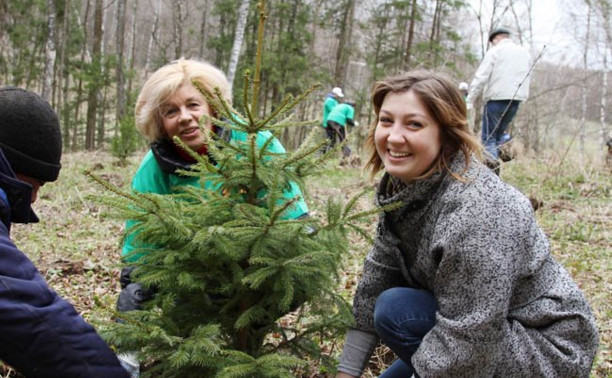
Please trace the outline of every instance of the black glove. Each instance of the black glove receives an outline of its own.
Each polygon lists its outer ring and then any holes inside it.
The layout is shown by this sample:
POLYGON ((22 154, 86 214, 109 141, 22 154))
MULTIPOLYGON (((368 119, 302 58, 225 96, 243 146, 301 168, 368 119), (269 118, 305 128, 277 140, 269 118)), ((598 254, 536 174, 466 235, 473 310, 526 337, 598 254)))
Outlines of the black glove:
POLYGON ((117 301, 117 311, 122 312, 137 310, 141 310, 144 303, 153 298, 156 291, 152 288, 145 289, 140 283, 132 283, 131 278, 131 273, 134 271, 135 267, 126 267, 122 269, 120 276, 120 283, 122 288, 117 301))

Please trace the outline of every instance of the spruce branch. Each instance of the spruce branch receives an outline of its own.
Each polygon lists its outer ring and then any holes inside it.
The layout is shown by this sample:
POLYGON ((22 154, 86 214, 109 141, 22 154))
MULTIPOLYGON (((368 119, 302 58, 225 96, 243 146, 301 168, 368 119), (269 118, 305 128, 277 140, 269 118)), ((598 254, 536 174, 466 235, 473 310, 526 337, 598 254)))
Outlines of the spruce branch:
MULTIPOLYGON (((213 92, 212 94, 202 88, 200 84, 196 81, 192 81, 192 85, 204 96, 211 108, 216 109, 223 115, 227 116, 228 119, 235 121, 234 115, 240 113, 230 105, 226 100, 218 87, 213 88, 213 92)), ((204 118, 208 120, 212 120, 214 124, 224 127, 235 129, 237 128, 234 123, 225 122, 218 117, 214 117, 203 115, 204 118)))
POLYGON ((372 192, 372 188, 366 188, 356 195, 352 197, 346 205, 345 204, 344 210, 342 216, 345 217, 353 210, 353 208, 359 199, 360 199, 366 194, 372 192))
POLYGON ((287 105, 291 100, 291 96, 288 96, 284 98, 278 106, 269 116, 262 120, 256 123, 256 125, 258 129, 257 131, 258 131, 264 127, 265 127, 274 119, 280 114, 285 112, 285 107, 287 107, 287 105))
POLYGON ((251 84, 250 79, 250 71, 245 69, 244 78, 243 104, 244 102, 245 106, 245 112, 249 121, 249 124, 255 124, 255 119, 253 115, 253 110, 252 112, 250 105, 249 107, 248 90, 251 84))
POLYGON ((107 190, 113 193, 119 197, 123 198, 128 200, 135 205, 137 205, 137 208, 142 209, 148 213, 157 216, 159 220, 165 224, 165 220, 157 214, 160 209, 159 203, 155 202, 151 197, 146 195, 140 196, 133 194, 126 193, 110 183, 88 170, 83 173, 90 178, 95 182, 102 186, 107 190))
MULTIPOLYGON (((313 156, 315 154, 320 151, 321 147, 326 143, 324 141, 320 144, 316 145, 309 148, 299 149, 295 150, 282 164, 280 168, 284 170, 300 161, 313 156)), ((304 142, 303 146, 307 146, 304 142)))
POLYGON ((303 101, 304 101, 306 97, 320 86, 319 84, 315 84, 310 87, 296 98, 290 95, 286 96, 281 102, 281 103, 274 112, 273 112, 259 124, 266 125, 279 115, 290 111, 303 101))

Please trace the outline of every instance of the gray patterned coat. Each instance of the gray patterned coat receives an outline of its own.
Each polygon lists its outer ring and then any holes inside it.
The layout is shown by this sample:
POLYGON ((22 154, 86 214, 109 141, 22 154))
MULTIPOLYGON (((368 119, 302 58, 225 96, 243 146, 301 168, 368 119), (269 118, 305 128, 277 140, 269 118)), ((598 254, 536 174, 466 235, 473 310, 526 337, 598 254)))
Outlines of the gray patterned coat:
MULTIPOLYGON (((354 302, 356 329, 349 332, 339 369, 353 375, 361 373, 377 340, 373 327, 373 312, 376 299, 386 289, 399 286, 425 289, 435 296, 438 306, 435 324, 411 359, 415 370, 422 377, 588 377, 598 342, 596 326, 587 301, 564 268, 550 254, 547 238, 537 224, 530 203, 519 191, 503 182, 479 162, 473 162, 464 174, 465 182, 441 173, 409 185, 395 194, 387 194, 391 177, 384 175, 377 193, 377 201, 381 206, 400 200, 405 204, 397 210, 380 215, 376 241, 366 259, 363 276, 359 284, 354 302)), ((451 165, 454 172, 462 172, 466 160, 459 153, 451 165)))

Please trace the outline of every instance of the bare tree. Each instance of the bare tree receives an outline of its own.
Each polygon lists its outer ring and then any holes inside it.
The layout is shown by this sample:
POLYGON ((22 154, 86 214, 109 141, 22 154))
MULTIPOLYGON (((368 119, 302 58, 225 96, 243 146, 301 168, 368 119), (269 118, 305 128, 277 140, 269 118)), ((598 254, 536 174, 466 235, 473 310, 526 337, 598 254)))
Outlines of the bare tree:
POLYGON ((608 128, 606 122, 607 111, 606 108, 608 93, 608 78, 610 69, 608 59, 608 54, 612 55, 612 21, 611 17, 612 7, 612 2, 609 0, 597 0, 596 5, 597 11, 601 18, 603 23, 602 27, 605 35, 604 42, 603 62, 602 85, 600 105, 600 132, 602 144, 605 145, 609 136, 608 135, 608 128))
POLYGON ((583 54, 583 70, 584 80, 582 84, 582 111, 580 123, 580 136, 579 140, 581 164, 582 167, 583 165, 582 159, 584 158, 585 149, 586 127, 587 110, 588 100, 588 64, 589 44, 591 29, 591 20, 592 8, 589 0, 585 0, 587 7, 587 23, 585 33, 585 40, 583 54))
MULTIPOLYGON (((130 70, 130 73, 134 71, 135 64, 136 42, 136 34, 137 18, 138 0, 132 0, 132 14, 130 43, 129 52, 130 54, 128 58, 130 70)), ((128 95, 132 92, 132 88, 134 74, 130 74, 128 78, 127 91, 128 95)))
POLYGON ((116 107, 115 130, 115 135, 117 135, 119 127, 119 124, 125 115, 126 109, 125 77, 124 74, 124 58, 125 32, 126 0, 117 0, 117 10, 116 14, 117 18, 116 21, 117 25, 116 36, 116 50, 117 54, 116 71, 116 99, 117 103, 116 107))
POLYGON ((186 20, 188 12, 185 10, 186 4, 184 0, 174 0, 173 5, 172 11, 173 21, 173 35, 175 51, 175 58, 180 58, 183 54, 183 37, 184 21, 186 20))
POLYGON ((103 0, 95 0, 94 23, 94 39, 92 53, 93 62, 92 63, 93 67, 92 71, 98 71, 94 73, 99 77, 94 78, 93 82, 88 91, 88 101, 87 116, 86 131, 85 148, 92 151, 95 147, 96 117, 98 109, 98 97, 99 87, 97 83, 101 74, 101 59, 103 32, 102 21, 103 23, 103 0))
POLYGON ((412 52, 411 53, 414 40, 414 28, 416 23, 417 9, 417 0, 413 0, 410 8, 411 12, 408 30, 408 36, 405 48, 404 65, 406 69, 409 69, 412 52))
POLYGON ((202 13, 202 20, 200 26, 200 31, 199 54, 200 57, 204 57, 204 53, 207 39, 208 19, 208 8, 209 1, 205 1, 203 6, 202 13))
POLYGON ((603 146, 607 141, 608 136, 606 120, 607 111, 606 108, 608 92, 608 80, 609 68, 607 58, 607 53, 604 53, 602 81, 602 87, 600 105, 600 132, 603 146))
POLYGON ((45 48, 45 66, 43 80, 42 97, 51 103, 51 97, 52 97, 54 77, 55 67, 55 61, 57 53, 55 39, 56 35, 55 31, 56 9, 54 0, 46 0, 48 16, 47 23, 48 34, 45 48))
POLYGON ((150 35, 146 53, 145 60, 145 65, 143 74, 145 78, 151 69, 151 55, 152 51, 153 43, 159 30, 159 25, 162 6, 162 0, 157 0, 157 5, 154 12, 154 19, 152 23, 150 35))
POLYGON ((238 11, 238 20, 237 24, 232 48, 231 52, 229 65, 227 75, 228 81, 230 85, 230 89, 232 87, 238 63, 240 52, 242 46, 244 34, 249 7, 250 0, 242 0, 241 6, 238 11))
POLYGON ((61 110, 58 114, 62 128, 63 147, 68 149, 70 141, 70 127, 69 106, 68 106, 70 93, 69 89, 70 85, 70 75, 61 74, 66 70, 68 64, 67 53, 66 53, 69 41, 70 27, 70 10, 71 4, 70 0, 64 0, 64 7, 62 31, 62 37, 60 45, 60 49, 59 66, 57 70, 63 79, 63 83, 58 83, 58 86, 63 86, 57 95, 58 99, 58 104, 57 108, 61 110))
POLYGON ((336 66, 334 72, 334 77, 336 85, 344 86, 346 69, 348 62, 348 47, 350 44, 355 4, 355 0, 345 0, 341 9, 342 9, 338 42, 338 46, 336 56, 336 66))
MULTIPOLYGON (((83 78, 81 74, 78 79, 76 94, 77 95, 74 117, 71 147, 74 151, 77 147, 77 141, 79 118, 79 114, 83 91, 82 89, 83 85, 83 78)), ((87 37, 88 35, 87 28, 83 26, 78 10, 75 6, 73 7, 79 28, 83 30, 84 40, 81 51, 81 61, 88 63, 92 62, 91 54, 87 45, 87 37)), ((90 0, 87 0, 84 18, 86 24, 89 15, 90 5, 90 0)))

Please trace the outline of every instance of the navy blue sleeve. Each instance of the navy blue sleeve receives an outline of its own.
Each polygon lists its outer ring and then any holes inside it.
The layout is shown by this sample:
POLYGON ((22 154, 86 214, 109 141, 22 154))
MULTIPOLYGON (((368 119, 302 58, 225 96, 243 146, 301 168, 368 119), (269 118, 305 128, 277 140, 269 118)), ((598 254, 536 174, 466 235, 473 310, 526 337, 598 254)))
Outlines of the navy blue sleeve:
POLYGON ((0 359, 27 377, 116 377, 129 377, 120 365, 116 356, 99 336, 91 325, 87 324, 71 305, 50 288, 29 259, 14 244, 10 239, 6 225, 0 222, 0 359))

